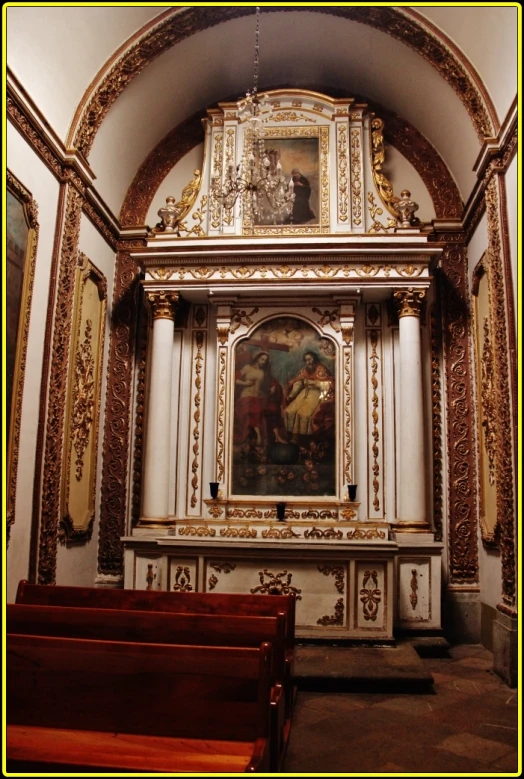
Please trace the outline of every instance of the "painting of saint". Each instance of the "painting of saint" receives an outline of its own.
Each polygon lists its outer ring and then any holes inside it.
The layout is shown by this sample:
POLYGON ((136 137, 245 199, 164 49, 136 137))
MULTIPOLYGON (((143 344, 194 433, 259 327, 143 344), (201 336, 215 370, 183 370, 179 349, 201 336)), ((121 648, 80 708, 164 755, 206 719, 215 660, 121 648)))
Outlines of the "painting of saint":
POLYGON ((235 352, 235 386, 233 416, 232 493, 240 495, 305 496, 336 495, 335 424, 335 346, 330 340, 319 335, 315 329, 300 319, 289 317, 278 317, 263 324, 237 345, 235 352))

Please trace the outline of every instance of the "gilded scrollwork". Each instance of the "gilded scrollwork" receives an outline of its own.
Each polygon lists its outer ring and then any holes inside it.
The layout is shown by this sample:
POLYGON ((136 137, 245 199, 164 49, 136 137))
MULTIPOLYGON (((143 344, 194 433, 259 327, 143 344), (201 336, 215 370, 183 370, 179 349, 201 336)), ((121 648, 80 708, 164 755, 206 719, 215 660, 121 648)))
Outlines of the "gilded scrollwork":
POLYGON ((297 600, 301 600, 301 589, 291 585, 291 582, 293 574, 285 570, 279 573, 274 574, 267 569, 263 569, 259 574, 260 585, 250 589, 250 593, 257 594, 255 593, 274 595, 287 595, 291 593, 295 594, 297 600))
POLYGON ((337 144, 338 166, 338 221, 344 223, 348 221, 348 148, 347 125, 341 122, 337 124, 337 144))
POLYGON ((231 316, 231 333, 234 333, 241 325, 247 327, 253 324, 251 317, 258 313, 259 309, 258 307, 254 307, 248 314, 246 310, 238 309, 233 309, 231 316))
POLYGON ((343 598, 337 599, 334 609, 334 615, 326 615, 322 617, 317 620, 317 624, 323 626, 332 625, 334 626, 343 625, 344 619, 344 603, 343 598))
POLYGON ((435 531, 435 541, 442 541, 443 533, 443 481, 442 470, 443 466, 442 443, 442 400, 440 358, 442 351, 441 324, 437 317, 438 311, 436 306, 432 306, 430 316, 431 360, 432 406, 432 431, 433 453, 433 523, 435 531))
POLYGON ((362 223, 362 191, 361 169, 362 165, 361 142, 361 134, 359 129, 353 128, 351 131, 351 179, 352 201, 352 221, 355 226, 359 227, 362 223))
POLYGON ((495 381, 492 348, 488 318, 484 316, 483 325, 483 342, 481 360, 481 413, 482 419, 481 423, 484 430, 484 443, 488 460, 489 480, 490 485, 495 485, 496 438, 496 410, 495 381))
POLYGON ((379 458, 379 441, 380 435, 378 426, 379 418, 378 408, 379 406, 379 398, 377 393, 378 383, 377 375, 378 371, 378 354, 377 350, 379 335, 377 330, 371 329, 369 334, 372 352, 370 357, 371 365, 371 379, 372 393, 371 402, 372 434, 373 443, 371 448, 373 459, 372 473, 373 473, 373 509, 378 512, 380 508, 379 491, 380 487, 379 480, 380 471, 379 458))
POLYGON ((240 528, 229 527, 225 528, 220 528, 220 536, 227 538, 256 538, 258 534, 257 530, 254 528, 240 528))
POLYGON ((365 621, 376 621, 382 594, 378 586, 378 575, 376 570, 368 570, 364 572, 362 587, 360 591, 360 599, 363 605, 363 613, 365 621))
MULTIPOLYGON (((219 350, 219 366, 218 389, 217 437, 217 456, 216 460, 217 466, 217 481, 222 481, 224 473, 225 429, 225 407, 226 385, 227 351, 222 345, 219 350)), ((230 328, 223 328, 228 330, 230 328)))
POLYGON ((335 579, 335 586, 337 590, 340 594, 344 593, 345 584, 344 579, 345 570, 343 566, 336 566, 322 565, 318 564, 318 571, 326 576, 332 575, 335 579))
POLYGON ((387 221, 387 225, 382 224, 376 217, 383 215, 383 209, 375 203, 375 194, 370 191, 367 198, 370 205, 368 208, 372 220, 372 224, 368 232, 372 234, 383 232, 387 233, 392 228, 396 226, 395 220, 389 219, 387 221))
POLYGON ((194 335, 196 354, 194 360, 194 367, 195 375, 194 382, 195 392, 193 400, 194 409, 193 416, 193 458, 191 466, 192 474, 191 485, 193 490, 190 503, 193 509, 197 504, 197 491, 199 486, 200 450, 200 440, 201 398, 202 378, 201 378, 203 359, 203 349, 205 334, 202 330, 197 330, 194 335))
POLYGON ((308 539, 312 538, 315 539, 341 539, 343 536, 342 531, 338 529, 336 530, 332 527, 324 529, 313 527, 304 531, 304 538, 308 539))
MULTIPOLYGON (((214 145, 213 152, 213 178, 221 184, 223 161, 223 133, 216 133, 213 138, 214 145)), ((211 194, 211 207, 210 212, 211 224, 214 229, 218 229, 220 225, 221 209, 220 202, 211 194)))
POLYGON ((273 527, 262 531, 262 537, 265 538, 288 539, 289 538, 300 538, 300 534, 293 531, 291 527, 287 527, 277 528, 273 527))
POLYGON ((188 526, 182 526, 178 528, 178 536, 214 537, 216 536, 216 530, 213 528, 206 525, 204 526, 186 525, 188 526))
POLYGON ((365 540, 382 539, 386 538, 386 532, 375 528, 363 529, 365 528, 357 528, 347 532, 347 540, 365 540))
POLYGON ((331 326, 336 333, 340 332, 339 315, 339 309, 327 310, 323 311, 316 307, 312 307, 312 311, 317 314, 321 317, 317 320, 318 325, 322 327, 331 326))
POLYGON ((237 508, 232 508, 227 510, 227 519, 262 519, 263 515, 262 511, 254 508, 243 509, 237 508))
POLYGON ((193 591, 193 587, 190 582, 191 582, 191 576, 189 566, 177 566, 174 578, 174 584, 171 590, 178 592, 189 592, 193 591))
POLYGON ((92 337, 93 323, 91 319, 86 319, 85 330, 83 340, 78 345, 75 357, 71 423, 72 442, 77 456, 75 463, 76 469, 75 476, 77 481, 81 481, 83 473, 84 461, 84 454, 87 448, 95 414, 95 361, 92 346, 92 337))

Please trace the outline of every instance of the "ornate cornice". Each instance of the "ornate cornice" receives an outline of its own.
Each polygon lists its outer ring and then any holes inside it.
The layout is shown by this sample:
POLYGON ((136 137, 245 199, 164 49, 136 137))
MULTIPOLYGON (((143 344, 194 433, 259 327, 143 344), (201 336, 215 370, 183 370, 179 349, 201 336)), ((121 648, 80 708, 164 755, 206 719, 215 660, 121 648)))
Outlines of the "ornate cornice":
POLYGON ((65 220, 62 239, 60 266, 58 270, 58 278, 49 379, 49 390, 45 439, 45 451, 43 467, 44 476, 42 481, 38 570, 38 584, 53 584, 55 580, 58 524, 60 517, 60 498, 62 463, 64 448, 64 425, 72 317, 72 308, 77 256, 77 250, 83 198, 74 187, 69 187, 65 212, 65 220))
POLYGON ((6 186, 23 206, 29 230, 23 273, 24 279, 20 302, 20 314, 17 337, 16 352, 16 365, 13 377, 12 394, 12 406, 9 410, 10 416, 8 477, 7 488, 7 514, 6 525, 7 547, 9 544, 11 528, 15 521, 16 496, 23 393, 24 387, 31 307, 36 265, 36 256, 39 236, 38 207, 31 194, 11 172, 6 170, 6 186))
MULTIPOLYGON (((77 125, 71 128, 70 135, 74 135, 74 144, 87 158, 97 132, 110 108, 122 92, 138 74, 161 54, 189 37, 215 25, 253 12, 250 7, 225 6, 219 7, 195 7, 176 9, 153 29, 149 27, 139 40, 134 37, 130 46, 117 62, 110 61, 105 75, 90 87, 90 97, 85 96, 82 102, 83 111, 76 114, 77 125)), ((368 25, 389 35, 413 49, 434 67, 456 93, 468 112, 480 140, 492 136, 497 130, 496 115, 488 96, 471 64, 464 58, 448 39, 419 16, 410 13, 408 9, 399 10, 391 7, 308 7, 308 11, 333 15, 368 25)), ((298 10, 293 8, 278 8, 280 13, 298 10)))

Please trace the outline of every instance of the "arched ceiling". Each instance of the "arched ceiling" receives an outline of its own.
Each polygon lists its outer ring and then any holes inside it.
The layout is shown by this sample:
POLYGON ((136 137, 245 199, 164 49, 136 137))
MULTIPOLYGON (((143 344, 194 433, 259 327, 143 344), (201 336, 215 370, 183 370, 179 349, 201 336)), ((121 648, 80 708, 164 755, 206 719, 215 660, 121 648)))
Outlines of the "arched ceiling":
MULTIPOLYGON (((466 201, 475 181, 472 169, 481 145, 478 117, 442 75, 455 76, 450 66, 444 74, 412 48, 392 25, 385 30, 337 15, 345 10, 325 7, 281 10, 261 7, 259 89, 284 85, 361 95, 406 119, 424 135, 446 162, 466 201)), ((113 103, 97 130, 89 155, 99 193, 116 214, 140 164, 166 134, 197 111, 233 95, 241 96, 253 83, 255 7, 232 7, 223 10, 192 8, 192 29, 176 31, 181 40, 140 68, 113 103), (209 19, 200 30, 194 24, 195 13, 209 19), (224 21, 212 13, 233 16, 224 21)), ((138 39, 137 31, 144 25, 158 30, 177 14, 181 25, 188 8, 133 7, 87 8, 63 7, 9 8, 7 18, 8 65, 63 140, 73 117, 82 118, 77 109, 90 84, 96 91, 109 67, 138 39)), ((467 67, 469 55, 480 76, 471 65, 473 90, 486 89, 483 103, 490 108, 490 98, 502 120, 516 92, 516 8, 416 8, 412 19, 429 19, 428 34, 436 36, 439 28, 447 34, 454 61, 467 67), (492 44, 484 58, 479 41, 483 38, 492 44)), ((484 127, 490 123, 495 133, 499 122, 494 110, 487 111, 484 127)), ((407 7, 387 12, 397 14, 400 26, 412 11, 407 7)), ((436 37, 433 56, 440 56, 436 37)))

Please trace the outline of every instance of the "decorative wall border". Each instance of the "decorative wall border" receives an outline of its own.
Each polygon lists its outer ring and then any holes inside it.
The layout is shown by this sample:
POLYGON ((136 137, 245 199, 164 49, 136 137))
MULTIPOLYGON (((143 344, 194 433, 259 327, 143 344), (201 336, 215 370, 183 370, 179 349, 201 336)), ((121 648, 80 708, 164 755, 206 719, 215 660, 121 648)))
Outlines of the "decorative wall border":
POLYGON ((471 351, 469 338, 468 269, 466 252, 462 236, 458 233, 454 238, 457 244, 451 244, 449 235, 438 236, 444 242, 448 242, 443 255, 443 270, 439 277, 443 316, 443 338, 445 369, 448 461, 448 507, 449 523, 448 530, 449 584, 469 584, 478 582, 479 570, 477 536, 477 524, 476 477, 474 460, 475 438, 470 411, 473 407, 473 393, 471 371, 471 351))
POLYGON ((74 186, 68 188, 58 276, 52 347, 50 356, 49 387, 42 481, 38 570, 38 584, 54 584, 56 575, 57 533, 60 509, 60 498, 64 434, 65 405, 72 319, 72 307, 83 196, 74 186))
MULTIPOLYGON (((435 541, 443 541, 443 468, 442 435, 443 431, 442 408, 441 368, 442 342, 442 318, 439 301, 431 306, 429 319, 430 325, 431 360, 432 426, 433 466, 433 523, 435 535, 435 541)), ((436 289, 438 297, 438 285, 436 289)))
POLYGON ((139 319, 138 323, 137 350, 137 377, 134 424, 133 463, 131 526, 138 525, 140 518, 142 478, 142 464, 146 410, 146 379, 148 348, 150 330, 149 323, 148 311, 143 302, 143 296, 140 294, 141 302, 138 306, 139 319))
MULTIPOLYGON (((97 132, 113 103, 136 76, 161 54, 191 36, 217 24, 252 13, 251 8, 229 6, 208 8, 194 7, 178 9, 168 16, 160 19, 159 24, 152 29, 148 26, 141 37, 133 36, 131 44, 118 60, 110 59, 102 76, 90 88, 91 96, 84 96, 81 104, 84 110, 75 113, 75 125, 70 128, 69 141, 74 137, 74 145, 87 159, 97 132)), ((375 6, 371 7, 334 7, 330 9, 311 7, 307 11, 328 14, 365 24, 385 33, 407 45, 425 59, 455 91, 468 113, 479 138, 490 137, 499 129, 495 109, 474 68, 451 42, 451 41, 426 20, 407 9, 375 6)), ((296 8, 280 8, 278 12, 296 11, 296 8)))
POLYGON ((22 205, 29 229, 24 266, 24 275, 20 301, 20 308, 12 392, 11 422, 9 432, 9 459, 7 465, 7 498, 6 537, 7 547, 9 546, 10 532, 15 520, 19 450, 21 426, 23 393, 24 389, 29 328, 39 234, 38 207, 31 194, 11 171, 6 170, 6 187, 22 205))

